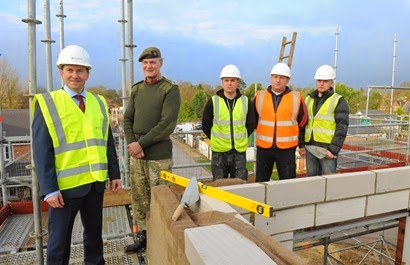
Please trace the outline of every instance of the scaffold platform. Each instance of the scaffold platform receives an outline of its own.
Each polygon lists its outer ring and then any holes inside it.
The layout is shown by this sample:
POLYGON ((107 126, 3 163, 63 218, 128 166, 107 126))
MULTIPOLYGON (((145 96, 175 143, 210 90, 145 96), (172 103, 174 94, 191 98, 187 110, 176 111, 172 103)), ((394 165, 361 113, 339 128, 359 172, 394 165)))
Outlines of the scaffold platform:
MULTIPOLYGON (((33 230, 34 223, 32 214, 17 214, 8 217, 6 221, 0 226, 0 264, 8 264, 12 265, 21 264, 36 264, 36 259, 35 240, 29 235, 33 230)), ((140 265, 139 257, 135 254, 125 254, 123 250, 124 246, 132 243, 132 232, 129 223, 129 219, 126 206, 113 206, 103 208, 103 227, 104 257, 107 265, 109 264, 140 265)), ((78 265, 83 264, 83 250, 82 239, 83 229, 80 216, 78 213, 73 227, 70 265, 78 265)), ((47 212, 42 212, 42 226, 45 231, 47 227, 47 212)), ((43 238, 43 244, 44 248, 43 253, 45 259, 47 250, 46 248, 48 236, 46 234, 43 238)))

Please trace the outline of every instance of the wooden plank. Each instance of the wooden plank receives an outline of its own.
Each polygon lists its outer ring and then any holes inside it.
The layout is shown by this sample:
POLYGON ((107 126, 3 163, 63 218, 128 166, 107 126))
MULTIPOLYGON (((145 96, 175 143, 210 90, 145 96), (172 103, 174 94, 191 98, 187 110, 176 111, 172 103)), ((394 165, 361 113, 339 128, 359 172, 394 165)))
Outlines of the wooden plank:
POLYGON ((131 190, 129 189, 125 189, 121 188, 118 192, 114 193, 113 192, 109 190, 105 190, 103 207, 104 206, 105 207, 116 206, 127 205, 131 204, 131 194, 130 196, 131 190))

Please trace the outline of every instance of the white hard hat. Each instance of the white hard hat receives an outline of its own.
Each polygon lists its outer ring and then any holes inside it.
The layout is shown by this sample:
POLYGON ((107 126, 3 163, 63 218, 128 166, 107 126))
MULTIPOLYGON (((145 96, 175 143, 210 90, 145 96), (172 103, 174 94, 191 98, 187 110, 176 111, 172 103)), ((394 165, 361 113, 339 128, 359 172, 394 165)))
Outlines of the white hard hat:
POLYGON ((229 64, 230 65, 226 65, 222 70, 220 76, 220 78, 230 77, 237 78, 241 79, 240 71, 239 70, 235 65, 229 64))
POLYGON ((336 78, 336 74, 332 66, 328 65, 323 65, 318 68, 314 77, 317 80, 333 80, 336 78))
POLYGON ((60 53, 57 60, 57 64, 58 68, 61 68, 61 66, 69 64, 74 65, 79 65, 84 66, 90 69, 93 67, 90 63, 90 57, 86 50, 83 48, 79 46, 75 45, 70 45, 66 47, 65 47, 60 53))
POLYGON ((278 64, 274 65, 271 71, 271 75, 279 75, 286 76, 290 78, 291 77, 291 73, 290 69, 288 65, 284 63, 276 63, 278 64))

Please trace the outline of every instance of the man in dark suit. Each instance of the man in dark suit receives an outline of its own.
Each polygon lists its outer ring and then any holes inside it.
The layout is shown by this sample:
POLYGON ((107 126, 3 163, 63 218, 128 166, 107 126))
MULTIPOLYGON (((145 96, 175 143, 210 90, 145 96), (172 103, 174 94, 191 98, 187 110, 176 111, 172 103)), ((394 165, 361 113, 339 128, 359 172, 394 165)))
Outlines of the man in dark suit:
POLYGON ((38 177, 41 197, 49 204, 48 215, 48 225, 47 264, 69 264, 72 229, 76 215, 80 211, 82 223, 84 228, 84 264, 89 265, 104 264, 102 233, 102 214, 105 185, 108 175, 110 179, 110 189, 114 192, 119 191, 121 184, 119 167, 113 138, 109 124, 108 109, 104 98, 85 91, 84 86, 88 78, 91 67, 88 54, 81 46, 71 45, 60 51, 57 63, 64 85, 62 89, 48 93, 35 95, 32 104, 34 117, 32 126, 33 136, 33 156, 38 177))

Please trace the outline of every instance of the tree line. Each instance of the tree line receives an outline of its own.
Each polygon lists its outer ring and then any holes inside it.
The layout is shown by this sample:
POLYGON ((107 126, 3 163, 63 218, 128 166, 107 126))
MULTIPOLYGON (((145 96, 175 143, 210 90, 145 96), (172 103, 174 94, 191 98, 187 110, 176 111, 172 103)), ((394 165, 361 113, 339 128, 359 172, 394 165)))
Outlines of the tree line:
MULTIPOLYGON (((219 85, 214 87, 208 84, 203 83, 194 85, 186 81, 178 82, 181 94, 181 107, 179 115, 178 122, 190 122, 199 121, 202 117, 202 113, 206 103, 218 90, 223 88, 219 85)), ((28 85, 23 86, 17 72, 10 66, 6 60, 0 58, 0 105, 1 109, 29 109, 28 85)), ((343 96, 348 103, 351 115, 366 108, 367 100, 367 90, 362 88, 356 89, 347 85, 339 82, 335 87, 337 93, 343 96)), ((381 110, 388 114, 390 109, 391 93, 389 89, 380 89, 378 90, 371 90, 369 101, 369 110, 381 110)), ((105 97, 110 106, 121 106, 123 97, 122 92, 115 89, 107 88, 102 85, 94 87, 88 87, 87 91, 101 95, 105 97)), ((400 114, 404 114, 403 107, 404 103, 410 98, 410 90, 394 90, 393 96, 394 102, 399 105, 395 109, 395 113, 400 114)), ((256 91, 267 88, 260 83, 253 83, 248 86, 242 79, 239 89, 241 93, 252 99, 254 98, 256 91)), ((303 99, 316 88, 313 87, 299 88, 290 84, 291 89, 301 92, 303 99)), ((401 84, 400 87, 410 87, 410 81, 401 84)), ((38 88, 36 93, 41 93, 47 90, 44 88, 38 88)))

